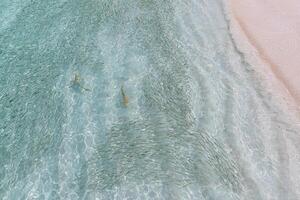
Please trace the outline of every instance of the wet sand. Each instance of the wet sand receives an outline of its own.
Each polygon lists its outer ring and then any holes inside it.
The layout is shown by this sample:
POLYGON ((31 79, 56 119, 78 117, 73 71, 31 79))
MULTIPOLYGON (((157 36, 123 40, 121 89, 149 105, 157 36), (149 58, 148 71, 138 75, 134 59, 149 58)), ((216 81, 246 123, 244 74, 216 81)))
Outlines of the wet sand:
POLYGON ((235 31, 239 29, 248 40, 248 41, 256 50, 258 57, 270 66, 273 72, 276 76, 285 86, 288 91, 293 97, 299 106, 300 104, 300 28, 300 1, 294 0, 288 0, 284 1, 278 0, 267 0, 263 1, 257 0, 231 0, 229 3, 229 7, 231 15, 234 19, 236 27, 238 26, 235 31))

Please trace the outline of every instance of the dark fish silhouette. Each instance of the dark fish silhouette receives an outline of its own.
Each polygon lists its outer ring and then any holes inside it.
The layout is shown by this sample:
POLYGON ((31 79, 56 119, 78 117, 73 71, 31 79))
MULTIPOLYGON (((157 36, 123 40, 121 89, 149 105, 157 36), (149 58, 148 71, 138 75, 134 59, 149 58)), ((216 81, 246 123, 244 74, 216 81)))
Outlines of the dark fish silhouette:
POLYGON ((77 88, 79 88, 81 90, 90 91, 90 89, 86 88, 83 86, 82 85, 80 82, 80 75, 77 73, 75 73, 74 78, 71 83, 72 83, 71 86, 72 87, 76 89, 77 88))
POLYGON ((127 107, 129 102, 129 98, 128 97, 125 93, 124 88, 124 86, 121 87, 121 92, 124 106, 127 107))

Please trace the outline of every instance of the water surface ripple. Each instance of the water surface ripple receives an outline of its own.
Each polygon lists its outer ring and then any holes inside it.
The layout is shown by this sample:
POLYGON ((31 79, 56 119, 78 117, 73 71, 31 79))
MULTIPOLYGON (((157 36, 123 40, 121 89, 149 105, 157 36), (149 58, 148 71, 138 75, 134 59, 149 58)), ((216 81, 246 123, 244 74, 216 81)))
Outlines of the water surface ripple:
POLYGON ((245 59, 232 40, 222 2, 218 0, 57 0, 48 1, 28 0, 1 0, 0 6, 0 199, 101 199, 105 200, 114 199, 167 199, 220 199, 224 200, 251 199, 296 199, 299 189, 294 181, 293 152, 300 152, 297 144, 299 129, 274 99, 274 95, 265 88, 260 74, 245 59), (128 105, 124 106, 124 97, 128 96, 128 105))

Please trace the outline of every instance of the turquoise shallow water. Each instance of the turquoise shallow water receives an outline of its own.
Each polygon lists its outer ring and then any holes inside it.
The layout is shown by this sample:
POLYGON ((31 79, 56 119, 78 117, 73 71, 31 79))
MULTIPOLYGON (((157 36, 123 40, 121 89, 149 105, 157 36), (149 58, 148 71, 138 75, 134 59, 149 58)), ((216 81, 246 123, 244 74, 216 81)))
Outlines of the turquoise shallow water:
POLYGON ((288 118, 278 103, 274 101, 271 93, 264 88, 260 76, 237 49, 230 34, 222 2, 217 0, 65 0, 40 1, 34 0, 1 0, 0 5, 0 186, 0 199, 168 199, 229 199, 297 199, 297 186, 293 181, 294 174, 290 169, 292 153, 288 152, 286 135, 296 135, 300 131, 288 118), (122 86, 129 101, 127 107, 123 106, 122 86), (79 82, 74 81, 76 73, 80 78, 79 82))

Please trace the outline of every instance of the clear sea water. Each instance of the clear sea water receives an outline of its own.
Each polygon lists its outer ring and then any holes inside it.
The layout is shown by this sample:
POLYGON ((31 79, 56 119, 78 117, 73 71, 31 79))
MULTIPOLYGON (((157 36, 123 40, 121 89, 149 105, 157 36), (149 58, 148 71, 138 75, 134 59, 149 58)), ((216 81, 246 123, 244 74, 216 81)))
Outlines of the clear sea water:
POLYGON ((299 133, 299 129, 287 119, 284 112, 265 88, 258 72, 250 65, 236 46, 229 31, 229 24, 222 1, 216 0, 1 0, 0 5, 0 199, 14 200, 51 199, 71 200, 84 199, 118 200, 151 199, 179 200, 184 199, 203 200, 272 199, 276 200, 297 199, 297 188, 292 181, 293 173, 289 171, 289 153, 287 149, 286 135, 299 133), (124 105, 124 95, 128 97, 128 106, 124 105))

